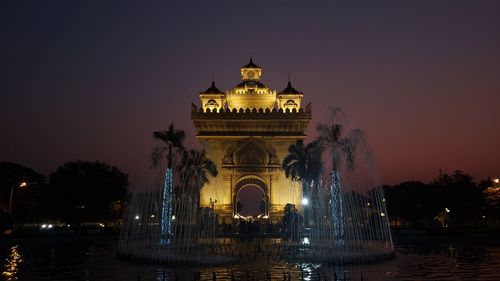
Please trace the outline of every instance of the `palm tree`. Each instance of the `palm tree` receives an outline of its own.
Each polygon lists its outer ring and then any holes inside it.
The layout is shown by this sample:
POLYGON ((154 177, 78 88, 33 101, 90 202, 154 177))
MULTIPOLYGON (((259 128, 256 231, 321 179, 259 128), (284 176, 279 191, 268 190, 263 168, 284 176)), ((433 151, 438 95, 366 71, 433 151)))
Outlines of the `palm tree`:
MULTIPOLYGON (((216 177, 218 174, 217 168, 214 162, 207 157, 205 151, 189 150, 183 152, 181 161, 177 168, 180 172, 180 178, 182 190, 176 200, 176 208, 180 221, 178 221, 181 230, 182 236, 186 236, 188 240, 194 235, 193 231, 194 229, 191 224, 196 223, 192 218, 196 218, 195 214, 197 214, 196 210, 199 208, 199 201, 200 190, 203 186, 205 184, 209 182, 209 176, 216 177)), ((215 215, 214 220, 208 224, 214 227, 209 233, 215 233, 215 215)), ((202 217, 201 221, 207 218, 202 217)))
POLYGON ((180 155, 184 149, 182 144, 185 137, 185 131, 175 129, 175 128, 172 122, 167 130, 161 131, 156 131, 153 133, 153 137, 162 143, 153 149, 152 158, 152 166, 155 168, 161 167, 164 158, 166 161, 166 169, 164 185, 162 192, 161 231, 162 236, 162 243, 171 241, 168 239, 171 235, 172 221, 172 205, 173 183, 173 168, 174 162, 180 155), (163 239, 167 238, 167 241, 163 240, 163 239))
POLYGON ((332 124, 331 125, 323 124, 319 124, 317 128, 319 135, 319 140, 321 143, 323 148, 329 148, 332 156, 332 170, 338 170, 340 166, 341 157, 344 153, 347 168, 354 169, 354 163, 355 151, 357 143, 357 139, 355 136, 361 134, 361 130, 356 130, 348 137, 342 137, 343 126, 339 124, 332 124))
MULTIPOLYGON (((322 172, 321 153, 321 143, 317 140, 305 145, 302 140, 297 140, 295 144, 290 145, 288 149, 288 154, 284 159, 282 165, 286 177, 296 181, 301 182, 304 197, 308 197, 315 194, 312 189, 312 185, 318 180, 322 172)), ((308 224, 308 212, 305 210, 306 222, 308 224)), ((315 202, 317 200, 311 200, 311 203, 315 202)))
POLYGON ((200 152, 195 150, 183 151, 181 163, 178 168, 181 172, 181 182, 183 188, 187 194, 195 195, 199 204, 199 192, 202 187, 209 182, 209 176, 214 177, 218 176, 218 172, 216 164, 210 159, 206 155, 205 151, 203 150, 200 152))
POLYGON ((197 218, 197 210, 200 192, 200 188, 209 181, 209 176, 217 177, 217 168, 214 163, 206 157, 205 151, 191 150, 184 150, 175 169, 179 172, 179 185, 172 204, 174 211, 172 214, 175 215, 175 223, 173 226, 173 231, 180 240, 186 239, 189 241, 195 235, 197 218))
MULTIPOLYGON (((348 169, 354 169, 354 154, 357 144, 357 137, 361 134, 361 130, 356 130, 348 137, 343 137, 343 126, 340 124, 335 124, 332 117, 332 120, 330 124, 319 124, 317 128, 319 135, 319 140, 322 144, 323 148, 329 148, 332 158, 331 185, 331 207, 334 230, 334 237, 338 242, 343 243, 344 231, 344 216, 342 194, 340 173, 339 172, 341 158, 344 156, 346 161, 346 165, 348 169)), ((339 110, 335 109, 333 113, 335 115, 339 110)))
POLYGON ((152 136, 163 143, 154 148, 152 155, 152 166, 155 168, 161 166, 163 159, 166 159, 167 169, 172 169, 174 162, 175 158, 178 154, 184 150, 183 143, 185 136, 185 132, 182 130, 176 130, 172 122, 167 130, 161 131, 155 131, 152 136))
POLYGON ((290 145, 288 149, 288 154, 284 159, 282 165, 286 177, 296 181, 301 182, 303 193, 307 195, 310 191, 309 188, 311 182, 318 179, 321 174, 321 147, 319 142, 315 141, 305 145, 302 140, 297 140, 295 144, 290 145))

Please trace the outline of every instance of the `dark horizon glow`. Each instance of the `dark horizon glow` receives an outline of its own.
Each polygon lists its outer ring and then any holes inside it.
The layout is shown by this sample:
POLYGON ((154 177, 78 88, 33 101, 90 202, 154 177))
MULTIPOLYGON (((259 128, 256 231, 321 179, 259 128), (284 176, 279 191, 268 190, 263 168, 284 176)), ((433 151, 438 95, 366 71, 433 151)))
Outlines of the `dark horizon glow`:
POLYGON ((378 163, 382 183, 393 184, 406 180, 431 181, 441 171, 462 170, 473 175, 476 181, 492 176, 499 176, 500 140, 500 2, 496 1, 391 1, 359 3, 317 3, 310 5, 300 2, 225 2, 219 5, 207 2, 194 4, 180 3, 133 4, 116 1, 71 1, 29 2, 9 1, 0 3, 0 115, 1 121, 0 160, 18 163, 47 174, 66 161, 79 159, 104 161, 130 174, 132 183, 138 185, 147 175, 147 158, 154 143, 151 132, 167 128, 171 121, 187 132, 187 146, 197 146, 190 117, 190 102, 198 103, 197 93, 209 87, 214 72, 217 87, 222 90, 230 89, 240 81, 239 68, 252 56, 256 64, 263 67, 263 82, 272 89, 283 90, 290 71, 293 86, 305 93, 304 107, 310 101, 313 106, 313 119, 307 132, 314 138, 316 123, 327 118, 328 106, 340 107, 348 114, 352 128, 363 128, 378 163))

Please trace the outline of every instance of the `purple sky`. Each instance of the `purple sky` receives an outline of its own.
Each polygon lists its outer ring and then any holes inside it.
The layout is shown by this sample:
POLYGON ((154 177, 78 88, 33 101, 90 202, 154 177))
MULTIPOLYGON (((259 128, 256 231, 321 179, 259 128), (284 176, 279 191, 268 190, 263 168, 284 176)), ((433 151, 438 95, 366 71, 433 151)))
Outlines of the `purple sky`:
POLYGON ((240 82, 239 69, 252 55, 255 63, 263 67, 263 82, 272 89, 283 90, 290 70, 293 85, 305 93, 305 103, 312 102, 314 115, 308 131, 313 137, 317 122, 326 118, 328 106, 340 107, 348 114, 352 127, 364 129, 376 157, 383 183, 392 184, 405 180, 431 181, 441 168, 446 173, 458 169, 472 174, 477 180, 500 174, 500 1, 451 1, 369 1, 365 3, 316 3, 312 5, 302 1, 239 1, 188 3, 135 3, 124 1, 3 1, 0 5, 0 161, 13 161, 47 174, 64 162, 77 159, 105 161, 131 174, 132 181, 138 182, 147 169, 146 160, 153 144, 152 131, 166 128, 172 120, 188 133, 187 144, 194 145, 194 128, 190 119, 190 102, 197 102, 197 93, 209 87, 213 71, 217 86, 224 91, 240 82))

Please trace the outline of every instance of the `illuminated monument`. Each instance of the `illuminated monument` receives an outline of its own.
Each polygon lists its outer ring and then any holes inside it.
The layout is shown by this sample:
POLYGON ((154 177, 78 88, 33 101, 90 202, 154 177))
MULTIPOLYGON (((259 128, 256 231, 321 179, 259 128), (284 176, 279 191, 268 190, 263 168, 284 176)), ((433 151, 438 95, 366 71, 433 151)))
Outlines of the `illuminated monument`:
POLYGON ((203 144, 208 156, 217 166, 219 172, 217 177, 211 179, 200 191, 200 205, 211 209, 197 210, 196 197, 188 191, 172 196, 171 173, 166 172, 165 189, 170 192, 154 192, 132 194, 119 240, 118 253, 120 257, 173 265, 200 264, 253 263, 257 260, 266 261, 274 260, 295 263, 299 268, 303 262, 324 263, 337 265, 379 261, 393 257, 394 251, 382 187, 376 183, 372 159, 360 130, 352 130, 346 136, 341 133, 342 125, 334 123, 325 125, 326 142, 330 157, 321 163, 320 174, 327 175, 317 184, 316 204, 308 205, 312 209, 308 227, 295 215, 285 217, 281 230, 282 239, 276 237, 278 230, 269 232, 261 239, 240 243, 240 239, 227 239, 235 234, 244 239, 249 233, 243 227, 236 232, 218 227, 220 223, 239 215, 238 201, 240 190, 252 188, 262 191, 262 200, 259 208, 262 216, 267 216, 274 222, 282 220, 286 204, 294 204, 299 210, 302 199, 302 185, 286 178, 280 163, 288 154, 288 147, 297 140, 305 138, 305 131, 311 119, 311 106, 300 107, 303 94, 292 87, 291 83, 281 92, 272 91, 259 81, 263 70, 251 61, 241 68, 242 82, 224 93, 215 87, 215 83, 208 89, 200 93, 201 109, 193 104, 191 114, 193 122, 198 132, 197 137, 203 144), (354 164, 347 160, 349 156, 354 163, 354 149, 359 169, 354 169, 354 164))
POLYGON ((200 93, 201 109, 192 103, 191 117, 198 133, 196 137, 203 143, 209 158, 215 162, 220 173, 201 189, 200 200, 201 207, 213 207, 221 218, 231 218, 237 215, 237 203, 239 190, 249 187, 257 187, 262 191, 264 203, 263 214, 271 219, 281 219, 286 204, 290 203, 300 207, 302 192, 299 184, 295 184, 286 178, 281 166, 281 162, 288 152, 288 147, 297 140, 306 138, 305 131, 311 118, 311 105, 301 108, 302 93, 293 88, 290 81, 285 89, 278 93, 270 89, 261 82, 262 68, 255 65, 251 58, 249 63, 241 68, 242 82, 224 93, 218 89, 213 81, 210 88, 200 93))

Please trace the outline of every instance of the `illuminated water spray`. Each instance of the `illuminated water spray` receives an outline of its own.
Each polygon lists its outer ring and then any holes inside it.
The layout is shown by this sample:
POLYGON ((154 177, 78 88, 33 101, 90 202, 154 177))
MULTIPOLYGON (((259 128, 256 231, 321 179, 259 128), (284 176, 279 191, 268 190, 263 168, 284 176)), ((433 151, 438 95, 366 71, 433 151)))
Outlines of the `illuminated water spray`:
POLYGON ((339 174, 337 170, 332 170, 331 175, 331 210, 333 223, 334 241, 342 245, 344 237, 344 230, 345 226, 344 219, 343 202, 342 197, 341 182, 339 174))
POLYGON ((171 228, 172 230, 172 202, 173 180, 173 173, 172 168, 167 168, 166 171, 164 186, 162 194, 162 205, 161 230, 162 238, 160 241, 161 244, 169 244, 172 233, 171 228))
MULTIPOLYGON (((393 257, 394 250, 382 186, 378 178, 376 165, 361 130, 351 130, 345 121, 332 118, 331 122, 318 125, 319 137, 317 146, 310 156, 312 166, 310 179, 298 187, 299 181, 291 181, 288 201, 302 205, 286 204, 283 216, 276 218, 287 224, 279 233, 269 226, 269 238, 265 232, 262 238, 241 243, 241 239, 252 238, 247 234, 241 235, 231 229, 224 230, 216 214, 212 208, 197 208, 199 188, 174 188, 173 168, 167 168, 163 178, 163 170, 154 176, 159 178, 147 191, 133 193, 127 208, 118 246, 119 257, 176 265, 195 264, 221 264, 238 262, 280 260, 290 262, 332 263, 336 264, 374 262, 393 257), (295 202, 296 194, 302 192, 306 195, 301 202, 295 202)), ((175 171, 181 180, 188 170, 179 169, 175 171)), ((344 116, 341 111, 335 109, 334 114, 344 116)))

